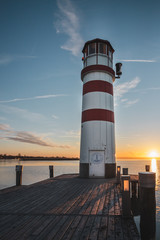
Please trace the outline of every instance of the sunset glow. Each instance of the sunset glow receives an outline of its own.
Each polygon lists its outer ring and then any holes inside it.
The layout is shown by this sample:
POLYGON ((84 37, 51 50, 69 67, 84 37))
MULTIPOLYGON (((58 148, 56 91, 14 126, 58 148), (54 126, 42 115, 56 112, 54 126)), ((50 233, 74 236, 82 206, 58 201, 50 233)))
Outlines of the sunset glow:
POLYGON ((152 151, 149 153, 149 157, 154 158, 160 157, 159 156, 159 155, 156 151, 152 151))
POLYGON ((156 172, 157 170, 157 163, 156 159, 152 159, 151 164, 151 170, 152 172, 156 172))

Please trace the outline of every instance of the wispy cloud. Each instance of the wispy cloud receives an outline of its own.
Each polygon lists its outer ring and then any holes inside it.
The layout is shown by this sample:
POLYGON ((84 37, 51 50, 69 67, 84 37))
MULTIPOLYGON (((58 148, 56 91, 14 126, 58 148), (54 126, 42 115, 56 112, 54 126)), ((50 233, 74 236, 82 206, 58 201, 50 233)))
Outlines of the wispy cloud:
POLYGON ((10 126, 7 124, 0 124, 0 130, 2 131, 6 131, 10 130, 10 126))
POLYGON ((59 117, 55 115, 52 115, 52 118, 55 119, 59 119, 59 117))
POLYGON ((61 137, 70 138, 79 138, 80 136, 80 131, 77 131, 72 130, 64 132, 63 136, 61 137))
POLYGON ((120 59, 117 61, 128 62, 137 62, 150 63, 156 62, 156 60, 152 60, 138 59, 133 59, 135 60, 131 59, 120 59))
POLYGON ((55 24, 56 29, 57 33, 63 33, 67 35, 68 37, 68 41, 64 44, 61 47, 61 48, 66 50, 71 51, 72 54, 76 56, 79 54, 82 48, 84 42, 81 35, 79 31, 80 27, 80 22, 78 16, 78 14, 73 6, 73 5, 70 0, 57 0, 57 7, 58 5, 59 12, 57 15, 57 20, 55 24))
POLYGON ((3 55, 0 55, 0 65, 6 65, 14 61, 25 59, 34 59, 38 57, 35 56, 30 55, 32 56, 29 55, 25 56, 26 55, 14 55, 7 54, 3 55))
POLYGON ((24 109, 16 107, 3 105, 1 103, 0 107, 0 111, 4 112, 8 114, 12 114, 16 115, 20 118, 22 118, 26 120, 28 120, 32 122, 36 122, 40 120, 45 120, 45 117, 42 115, 38 113, 31 112, 26 109, 24 109))
POLYGON ((115 106, 117 106, 119 101, 123 102, 128 107, 138 102, 138 99, 134 100, 129 100, 128 102, 128 99, 124 98, 123 98, 125 94, 129 92, 130 90, 135 89, 140 82, 140 79, 137 77, 133 79, 133 80, 122 83, 119 84, 114 87, 115 102, 115 106))
POLYGON ((121 97, 119 98, 123 97, 124 94, 128 92, 132 89, 136 88, 140 81, 141 80, 137 77, 133 79, 133 80, 122 83, 119 84, 114 87, 114 93, 115 97, 121 97))
POLYGON ((138 99, 134 99, 136 100, 126 101, 125 103, 125 107, 129 107, 135 104, 140 100, 138 99))
POLYGON ((4 65, 8 64, 13 61, 13 57, 9 55, 3 55, 5 56, 0 56, 0 65, 4 65))
POLYGON ((0 137, 1 141, 2 139, 15 141, 18 142, 33 144, 47 147, 58 148, 70 148, 70 146, 69 145, 65 145, 57 144, 53 142, 49 139, 46 139, 43 137, 33 133, 24 131, 17 131, 11 130, 10 126, 6 124, 0 124, 0 129, 3 133, 4 134, 0 137))
POLYGON ((50 98, 63 97, 68 95, 62 94, 51 94, 53 95, 48 95, 36 96, 28 98, 18 98, 7 100, 0 100, 0 103, 8 103, 22 101, 27 101, 41 99, 46 99, 50 98))

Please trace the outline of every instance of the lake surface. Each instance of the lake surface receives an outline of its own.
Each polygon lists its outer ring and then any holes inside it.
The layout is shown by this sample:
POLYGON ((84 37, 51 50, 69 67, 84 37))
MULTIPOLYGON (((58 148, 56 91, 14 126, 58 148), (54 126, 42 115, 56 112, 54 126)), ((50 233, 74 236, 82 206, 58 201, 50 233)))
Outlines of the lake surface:
MULTIPOLYGON (((49 178, 49 165, 54 165, 54 177, 62 174, 71 173, 79 173, 79 161, 29 161, 9 160, 0 160, 0 189, 2 189, 16 185, 16 179, 15 166, 19 164, 23 165, 23 170, 22 185, 28 185, 49 178)), ((129 174, 138 174, 138 172, 145 172, 145 165, 151 165, 151 171, 156 172, 156 240, 160 239, 160 160, 152 159, 150 160, 118 160, 116 164, 122 167, 120 168, 128 168, 129 174)), ((139 230, 139 217, 135 217, 135 221, 139 230)))

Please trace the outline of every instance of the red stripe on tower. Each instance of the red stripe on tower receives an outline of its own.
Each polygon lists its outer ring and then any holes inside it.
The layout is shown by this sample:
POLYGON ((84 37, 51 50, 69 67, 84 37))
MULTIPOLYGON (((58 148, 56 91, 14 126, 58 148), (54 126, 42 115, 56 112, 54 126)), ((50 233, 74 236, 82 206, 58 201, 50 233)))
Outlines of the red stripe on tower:
POLYGON ((92 65, 85 67, 81 72, 81 78, 83 82, 83 77, 90 72, 96 71, 100 71, 105 72, 112 76, 114 79, 115 77, 115 71, 111 68, 109 66, 101 65, 92 65))
POLYGON ((105 81, 99 80, 92 80, 94 81, 90 81, 84 84, 83 87, 83 95, 84 95, 90 92, 105 92, 111 94, 113 97, 113 85, 110 83, 105 81))
POLYGON ((92 121, 106 121, 114 123, 114 112, 110 111, 111 110, 99 109, 89 109, 82 112, 82 124, 83 122, 92 121))

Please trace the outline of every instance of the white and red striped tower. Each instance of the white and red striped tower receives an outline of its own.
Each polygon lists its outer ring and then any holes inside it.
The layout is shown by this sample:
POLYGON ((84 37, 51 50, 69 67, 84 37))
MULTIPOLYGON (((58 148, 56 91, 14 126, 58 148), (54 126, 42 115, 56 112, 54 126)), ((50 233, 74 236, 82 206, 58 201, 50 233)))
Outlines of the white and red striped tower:
POLYGON ((81 72, 81 77, 83 84, 82 118, 81 129, 81 137, 80 160, 80 177, 103 177, 108 178, 115 177, 116 172, 115 151, 115 141, 114 118, 113 83, 115 79, 115 73, 113 69, 113 56, 114 50, 109 41, 104 40, 100 39, 93 39, 93 40, 86 42, 82 51, 84 55, 82 59, 83 59, 84 68, 81 72))

